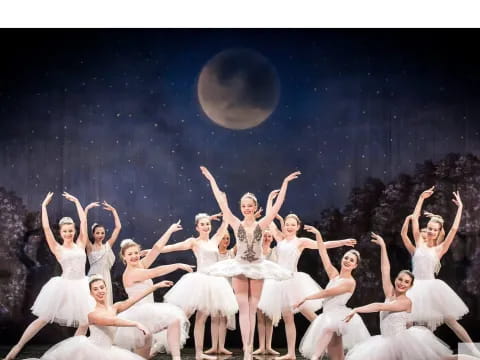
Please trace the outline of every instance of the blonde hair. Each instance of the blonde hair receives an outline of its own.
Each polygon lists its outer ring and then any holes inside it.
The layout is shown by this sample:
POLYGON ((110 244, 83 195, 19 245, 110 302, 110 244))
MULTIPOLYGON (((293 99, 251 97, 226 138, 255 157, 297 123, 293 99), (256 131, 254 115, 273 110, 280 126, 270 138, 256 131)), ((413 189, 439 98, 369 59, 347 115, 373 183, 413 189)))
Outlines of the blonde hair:
POLYGON ((425 210, 424 215, 429 218, 429 222, 431 222, 436 223, 440 225, 440 230, 437 238, 435 242, 436 244, 437 245, 441 243, 445 239, 444 220, 442 216, 426 211, 425 210))
POLYGON ((284 220, 285 222, 287 218, 292 218, 296 220, 299 226, 300 224, 301 226, 301 221, 297 215, 293 213, 291 213, 286 216, 285 216, 284 220))
POLYGON ((120 244, 120 256, 124 264, 126 263, 126 262, 124 258, 124 254, 127 249, 131 247, 136 246, 140 249, 141 249, 141 246, 133 240, 131 239, 124 239, 120 244))
POLYGON ((70 225, 75 224, 72 218, 70 217, 62 217, 59 221, 58 225, 61 227, 64 225, 70 225))

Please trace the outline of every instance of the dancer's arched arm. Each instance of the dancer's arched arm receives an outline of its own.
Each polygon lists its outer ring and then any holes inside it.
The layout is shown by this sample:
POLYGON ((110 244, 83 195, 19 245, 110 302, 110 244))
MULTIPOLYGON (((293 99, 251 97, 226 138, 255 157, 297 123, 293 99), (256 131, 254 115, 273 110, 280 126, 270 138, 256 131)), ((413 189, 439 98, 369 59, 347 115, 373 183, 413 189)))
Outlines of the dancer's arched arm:
POLYGON ((281 232, 273 221, 272 221, 269 226, 269 229, 272 234, 273 238, 278 242, 283 240, 285 237, 282 231, 281 232))
POLYGON ((459 227, 461 219, 463 208, 463 203, 461 199, 458 191, 453 193, 454 197, 455 198, 451 200, 457 205, 457 212, 453 223, 444 241, 439 247, 440 248, 439 259, 447 252, 453 241, 455 237, 459 227))
POLYGON ((416 244, 418 245, 422 240, 421 240, 419 224, 419 219, 421 214, 421 210, 423 205, 424 200, 430 197, 434 192, 434 186, 430 187, 432 188, 423 191, 419 197, 413 213, 412 216, 412 226, 413 236, 416 244))
POLYGON ((161 253, 166 253, 180 251, 192 250, 194 246, 195 239, 192 237, 185 240, 184 241, 169 245, 166 245, 162 248, 161 253))
POLYGON ((81 247, 85 248, 87 241, 89 241, 88 238, 87 219, 84 210, 79 201, 76 197, 66 192, 65 191, 62 195, 68 200, 74 202, 80 222, 80 229, 78 238, 76 243, 81 247))
POLYGON ((301 301, 294 305, 294 308, 298 308, 306 301, 311 300, 322 299, 331 297, 343 294, 349 292, 354 292, 355 286, 355 281, 352 279, 345 279, 337 285, 308 296, 301 300, 301 301))
POLYGON ((117 302, 112 305, 115 310, 119 313, 126 310, 139 301, 151 293, 160 288, 169 287, 173 285, 172 281, 165 280, 157 283, 145 290, 141 293, 134 296, 123 301, 117 302))
POLYGON ((214 177, 213 176, 206 167, 202 166, 200 168, 203 174, 207 179, 210 183, 211 188, 215 198, 221 210, 223 218, 233 227, 231 228, 237 229, 240 223, 240 221, 237 217, 233 215, 228 205, 227 197, 219 188, 214 177))
POLYGON ((395 312, 410 311, 411 307, 411 301, 406 297, 402 299, 398 299, 388 303, 373 303, 363 306, 355 308, 352 311, 344 320, 348 322, 356 313, 370 313, 383 311, 390 312, 395 312))
POLYGON ((115 226, 113 231, 110 237, 107 241, 111 249, 113 246, 116 241, 117 240, 120 233, 122 227, 120 219, 116 209, 105 201, 104 200, 102 204, 104 209, 111 212, 114 218, 115 226))
POLYGON ((42 226, 48 246, 52 253, 57 257, 57 252, 60 245, 55 239, 50 227, 49 222, 47 208, 48 205, 51 201, 53 196, 53 192, 49 192, 46 196, 43 202, 41 207, 42 211, 41 212, 42 226))
POLYGON ((387 250, 386 245, 382 237, 372 232, 372 237, 371 241, 379 246, 381 250, 381 264, 382 284, 385 297, 388 298, 392 296, 393 294, 394 287, 391 281, 390 272, 390 264, 387 250))
POLYGON ((145 334, 149 334, 149 330, 139 322, 122 319, 115 316, 107 316, 104 314, 99 314, 95 311, 88 314, 88 318, 89 324, 103 326, 129 327, 136 327, 140 330, 145 334))
POLYGON ((269 212, 267 209, 265 216, 259 221, 259 225, 262 230, 268 227, 269 224, 271 223, 278 213, 285 199, 286 194, 289 182, 297 178, 301 174, 300 170, 292 173, 285 178, 279 191, 277 199, 270 210, 269 212))
MULTIPOLYGON (((401 237, 404 245, 407 250, 410 254, 412 256, 414 255, 416 248, 413 244, 408 236, 408 228, 413 215, 410 215, 406 217, 401 230, 401 237)), ((418 223, 418 218, 417 220, 417 225, 418 223)))
POLYGON ((162 251, 165 245, 168 241, 173 233, 177 231, 182 230, 182 226, 180 224, 180 220, 176 223, 172 224, 169 228, 160 238, 154 245, 145 257, 141 261, 145 268, 149 268, 151 265, 162 251))
MULTIPOLYGON (((349 238, 348 239, 338 240, 328 241, 324 242, 326 248, 329 249, 336 248, 344 246, 348 246, 353 247, 355 246, 357 242, 355 239, 349 238)), ((319 250, 318 249, 318 245, 317 241, 314 241, 308 238, 304 237, 300 238, 300 250, 305 249, 319 250)))
POLYGON ((227 232, 228 224, 223 218, 220 226, 217 230, 212 238, 213 241, 218 245, 221 241, 226 232, 227 232))
POLYGON ((324 268, 330 280, 334 278, 339 275, 338 271, 332 264, 330 259, 324 242, 321 234, 319 230, 312 226, 306 225, 304 227, 306 231, 314 233, 316 237, 319 254, 324 268))
POLYGON ((189 272, 193 272, 194 266, 189 265, 181 263, 174 263, 176 264, 163 265, 155 267, 151 269, 135 269, 129 272, 128 277, 128 282, 131 283, 139 282, 150 279, 166 275, 177 270, 183 270, 189 272))
MULTIPOLYGON (((94 207, 99 207, 101 203, 97 202, 92 202, 86 206, 84 210, 86 218, 87 218, 87 229, 88 227, 88 214, 90 209, 94 207)), ((86 245, 86 249, 87 253, 90 253, 92 250, 92 246, 91 242, 87 240, 86 245)))

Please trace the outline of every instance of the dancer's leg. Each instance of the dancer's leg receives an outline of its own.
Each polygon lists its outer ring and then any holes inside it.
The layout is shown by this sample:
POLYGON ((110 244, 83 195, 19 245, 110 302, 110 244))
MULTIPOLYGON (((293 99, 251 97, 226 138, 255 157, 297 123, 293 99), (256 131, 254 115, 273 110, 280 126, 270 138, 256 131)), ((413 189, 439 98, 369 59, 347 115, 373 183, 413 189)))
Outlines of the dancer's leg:
POLYGON ((181 328, 180 320, 176 320, 169 325, 167 329, 167 340, 171 355, 173 360, 179 360, 180 358, 180 346, 181 328))
POLYGON ((462 342, 466 344, 466 345, 472 353, 474 355, 478 357, 480 357, 480 352, 475 346, 471 338, 468 333, 462 325, 456 320, 452 318, 450 318, 445 320, 446 325, 451 329, 462 342))
POLYGON ((219 351, 219 329, 220 317, 211 317, 211 345, 212 343, 211 348, 205 351, 205 354, 217 354, 219 351))
POLYGON ((282 311, 282 315, 285 325, 285 330, 287 341, 287 354, 284 355, 278 358, 280 360, 292 359, 296 359, 295 349, 296 337, 296 329, 294 321, 294 316, 291 310, 286 310, 282 311))
POLYGON ((195 355, 196 359, 216 359, 216 357, 207 355, 203 353, 204 338, 205 324, 208 315, 200 311, 197 311, 196 314, 194 331, 195 349, 195 355))
POLYGON ((305 318, 311 322, 318 316, 314 311, 308 309, 304 309, 300 311, 305 318))
POLYGON ((226 349, 225 346, 225 342, 227 330, 227 324, 228 320, 227 317, 220 317, 219 319, 219 323, 218 348, 218 352, 223 355, 232 355, 232 352, 226 349))
POLYGON ((257 310, 257 326, 258 338, 259 348, 252 353, 253 355, 260 354, 265 354, 266 349, 265 342, 266 338, 265 327, 265 322, 266 316, 261 310, 257 310))
POLYGON ((265 339, 266 353, 268 355, 279 355, 279 352, 276 351, 272 349, 272 343, 273 327, 273 323, 271 319, 267 316, 265 316, 265 325, 266 341, 265 339))
POLYGON ((240 328, 243 347, 243 350, 248 352, 249 341, 250 323, 249 307, 248 296, 248 279, 243 276, 238 276, 232 278, 232 285, 234 289, 238 304, 239 308, 239 322, 240 328))
POLYGON ((143 346, 139 348, 136 348, 134 352, 139 355, 146 359, 149 359, 150 357, 150 353, 152 342, 152 337, 151 333, 149 333, 145 335, 145 342, 143 346))
POLYGON ((316 345, 316 347, 312 360, 316 360, 321 359, 322 356, 325 352, 331 340, 334 333, 333 331, 324 331, 320 337, 316 345))
POLYGON ((27 327, 17 344, 12 348, 5 358, 7 360, 14 359, 26 344, 48 323, 45 321, 40 319, 36 319, 27 327))
POLYGON ((249 310, 250 322, 249 347, 250 351, 253 351, 253 343, 255 330, 256 320, 256 316, 258 304, 260 299, 263 286, 263 279, 256 280, 254 279, 249 279, 249 310))
POLYGON ((330 342, 327 348, 328 353, 331 360, 343 360, 344 358, 344 354, 342 337, 334 333, 330 342))
POLYGON ((75 336, 79 336, 86 335, 88 328, 88 324, 86 325, 82 325, 78 327, 74 335, 75 336))

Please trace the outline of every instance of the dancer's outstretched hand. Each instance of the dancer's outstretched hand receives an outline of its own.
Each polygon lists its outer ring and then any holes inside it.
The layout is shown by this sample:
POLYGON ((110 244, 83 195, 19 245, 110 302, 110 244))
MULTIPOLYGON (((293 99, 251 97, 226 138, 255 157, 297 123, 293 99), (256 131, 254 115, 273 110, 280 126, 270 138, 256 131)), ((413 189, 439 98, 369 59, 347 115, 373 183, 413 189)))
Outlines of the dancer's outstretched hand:
POLYGON ((143 331, 141 332, 145 335, 151 334, 150 333, 149 329, 142 324, 138 322, 137 321, 136 326, 140 331, 143 331))
POLYGON ((200 169, 202 173, 209 181, 213 181, 214 179, 213 175, 210 172, 206 167, 202 166, 200 166, 200 169))
POLYGON ((353 317, 356 313, 357 312, 353 311, 351 313, 347 315, 344 319, 345 322, 349 322, 353 317))
POLYGON ((105 210, 110 211, 112 212, 116 210, 116 209, 105 201, 102 202, 103 208, 105 210))
POLYGON ((261 206, 255 213, 254 215, 255 219, 259 219, 261 216, 262 211, 263 213, 263 209, 261 206))
POLYGON ((284 180, 284 182, 288 182, 287 183, 293 180, 298 178, 301 173, 300 171, 296 171, 287 176, 284 180))
POLYGON ((460 197, 459 192, 460 191, 455 191, 457 192, 453 192, 454 197, 455 198, 451 200, 455 203, 455 205, 458 207, 463 207, 463 203, 460 197))
POLYGON ((141 258, 146 257, 151 250, 152 249, 143 249, 145 250, 141 250, 139 254, 139 255, 141 258))
POLYGON ((62 196, 66 198, 68 200, 74 202, 78 202, 78 199, 74 196, 72 195, 67 192, 63 192, 62 196))
POLYGON ((220 212, 216 214, 210 216, 210 220, 220 221, 222 216, 222 212, 220 212))
POLYGON ((194 265, 191 265, 180 263, 177 264, 177 269, 183 270, 189 272, 193 272, 195 267, 194 265))
POLYGON ((85 207, 85 211, 87 211, 91 209, 92 208, 101 206, 99 205, 101 204, 97 201, 98 202, 93 202, 89 204, 85 207))
POLYGON ((161 288, 169 287, 173 286, 174 282, 173 281, 165 280, 163 281, 161 281, 155 284, 154 285, 155 290, 161 288))
POLYGON ((371 241, 376 244, 380 246, 380 247, 384 247, 385 245, 384 239, 379 235, 373 232, 372 231, 371 236, 372 237, 371 241))
POLYGON ((45 198, 42 203, 42 207, 44 206, 46 207, 51 201, 53 197, 54 192, 48 192, 45 198))
POLYGON ((181 223, 181 220, 179 220, 179 221, 173 224, 169 227, 168 231, 173 232, 171 233, 179 231, 183 229, 180 223, 181 223))
POLYGON ((305 298, 303 299, 299 302, 295 304, 294 304, 293 308, 296 309, 302 306, 306 300, 305 298))
POLYGON ((352 238, 350 238, 342 240, 344 246, 354 247, 357 244, 357 240, 352 238))
POLYGON ((422 199, 426 199, 433 195, 435 187, 436 186, 432 186, 432 187, 422 192, 420 196, 422 199))
POLYGON ((304 228, 304 230, 311 233, 316 234, 320 233, 320 231, 315 227, 310 225, 306 225, 305 223, 304 228))

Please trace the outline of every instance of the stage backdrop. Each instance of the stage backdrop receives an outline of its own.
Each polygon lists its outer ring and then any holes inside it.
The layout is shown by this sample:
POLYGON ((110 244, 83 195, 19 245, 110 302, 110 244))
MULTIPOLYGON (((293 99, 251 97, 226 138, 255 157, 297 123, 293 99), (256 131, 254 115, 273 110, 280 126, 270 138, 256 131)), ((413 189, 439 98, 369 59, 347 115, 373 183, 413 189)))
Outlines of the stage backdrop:
MULTIPOLYGON (((290 184, 281 214, 296 213, 307 224, 317 225, 326 239, 356 237, 363 261, 357 272, 357 289, 349 304, 355 306, 382 299, 378 248, 369 241, 370 230, 385 236, 392 263, 392 274, 412 265, 398 233, 405 217, 412 212, 419 193, 435 184, 437 193, 426 201, 425 209, 444 216, 448 230, 457 209, 451 201, 453 191, 460 191, 465 207, 459 232, 448 254, 443 258, 440 276, 465 300, 471 311, 461 322, 477 342, 479 338, 480 205, 480 89, 479 56, 474 44, 480 33, 475 30, 174 30, 29 30, 1 30, 2 54, 0 61, 0 337, 3 344, 13 344, 33 317, 29 310, 42 285, 51 277, 60 274, 60 268, 45 243, 39 220, 40 203, 48 191, 56 193, 48 211, 53 228, 62 215, 77 218, 72 204, 60 197, 63 190, 73 193, 86 206, 89 202, 106 200, 117 209, 123 225, 119 239, 132 238, 148 249, 172 223, 181 219, 184 230, 173 235, 172 243, 194 235, 194 214, 201 212, 214 213, 220 211, 198 166, 207 165, 227 195, 232 209, 239 216, 238 200, 246 190, 255 193, 264 207, 268 192, 280 186, 284 176, 297 169, 303 174, 290 184)), ((306 250, 298 265, 325 287, 327 280, 316 251, 306 250)), ((33 342, 54 343, 71 334, 72 330, 52 325, 43 329, 33 342)), ((192 252, 161 255, 155 264, 177 262, 196 263, 192 252)), ((110 232, 114 222, 109 212, 94 208, 89 214, 89 223, 102 222, 110 232)), ((125 298, 121 283, 123 265, 117 257, 113 270, 115 300, 125 298)), ((436 333, 453 347, 457 342, 450 329, 443 327, 436 333)), ((378 333, 378 314, 363 316, 372 333, 378 333)), ((283 324, 274 333, 274 346, 285 346, 283 324)), ((227 336, 228 346, 241 346, 238 331, 227 336)), ((308 323, 300 316, 296 322, 300 340, 308 323)), ((337 265, 344 249, 330 251, 337 265)), ((164 278, 178 280, 182 273, 176 272, 164 278)), ((161 302, 162 291, 154 295, 161 302)))

